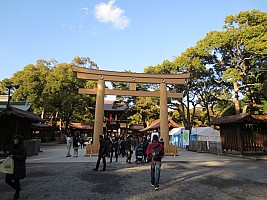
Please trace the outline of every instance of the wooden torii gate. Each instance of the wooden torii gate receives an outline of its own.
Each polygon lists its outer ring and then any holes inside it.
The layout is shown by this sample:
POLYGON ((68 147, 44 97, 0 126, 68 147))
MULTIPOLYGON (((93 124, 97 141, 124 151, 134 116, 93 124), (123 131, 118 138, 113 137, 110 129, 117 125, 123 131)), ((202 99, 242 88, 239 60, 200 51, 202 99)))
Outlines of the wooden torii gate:
POLYGON ((184 85, 186 80, 190 77, 190 73, 174 74, 154 74, 138 73, 120 72, 90 69, 73 66, 72 68, 74 72, 77 72, 77 78, 87 80, 97 80, 97 88, 91 89, 79 88, 78 94, 97 94, 96 98, 95 119, 94 126, 93 145, 87 148, 87 154, 95 153, 98 152, 99 143, 98 140, 99 135, 103 133, 104 103, 104 99, 105 95, 137 96, 143 96, 160 97, 160 132, 161 136, 165 142, 164 148, 166 153, 174 154, 174 155, 178 153, 178 149, 176 149, 168 144, 169 138, 168 116, 167 99, 168 97, 175 98, 183 98, 183 93, 174 93, 167 91, 166 84, 184 85), (130 83, 130 91, 120 90, 111 90, 105 87, 105 81, 116 82, 125 82, 130 83), (136 91, 136 83, 141 83, 160 84, 160 91, 136 91))

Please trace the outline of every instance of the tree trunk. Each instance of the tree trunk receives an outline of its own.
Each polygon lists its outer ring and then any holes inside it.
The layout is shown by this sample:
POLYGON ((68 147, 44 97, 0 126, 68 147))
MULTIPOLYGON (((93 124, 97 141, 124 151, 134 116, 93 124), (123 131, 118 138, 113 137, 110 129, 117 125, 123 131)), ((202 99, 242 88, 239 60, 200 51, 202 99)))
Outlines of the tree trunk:
POLYGON ((236 82, 233 83, 234 87, 234 98, 235 112, 236 114, 240 114, 240 107, 238 98, 239 94, 238 96, 239 87, 238 89, 238 83, 236 82))

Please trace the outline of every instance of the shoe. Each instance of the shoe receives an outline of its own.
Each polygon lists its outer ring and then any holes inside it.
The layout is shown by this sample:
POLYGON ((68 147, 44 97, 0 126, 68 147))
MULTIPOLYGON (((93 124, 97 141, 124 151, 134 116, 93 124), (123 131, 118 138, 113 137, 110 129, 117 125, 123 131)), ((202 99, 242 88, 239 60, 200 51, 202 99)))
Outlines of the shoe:
POLYGON ((158 187, 155 187, 156 192, 158 189, 158 187))
POLYGON ((95 171, 98 171, 98 169, 96 168, 92 169, 95 171))
POLYGON ((101 171, 106 171, 106 169, 102 169, 101 171))
POLYGON ((71 157, 71 155, 66 155, 66 157, 71 157))
POLYGON ((14 197, 13 195, 13 200, 17 200, 20 199, 20 195, 19 192, 15 192, 14 197))
POLYGON ((152 184, 150 185, 154 187, 154 184, 150 183, 152 184))

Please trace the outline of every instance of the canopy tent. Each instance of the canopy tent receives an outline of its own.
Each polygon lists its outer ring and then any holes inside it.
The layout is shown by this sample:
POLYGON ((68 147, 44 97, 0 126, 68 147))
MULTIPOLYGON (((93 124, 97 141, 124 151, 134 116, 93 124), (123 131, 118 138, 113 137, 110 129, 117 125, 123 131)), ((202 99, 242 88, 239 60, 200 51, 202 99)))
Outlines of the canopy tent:
POLYGON ((180 127, 178 128, 174 128, 169 131, 169 135, 180 135, 184 129, 184 127, 180 127))
POLYGON ((192 128, 191 134, 193 135, 197 135, 197 140, 206 141, 213 141, 220 142, 220 132, 210 127, 198 127, 196 128, 192 128))
MULTIPOLYGON (((209 141, 213 141, 220 142, 220 132, 210 127, 195 127, 197 128, 192 128, 190 138, 190 140, 209 141)), ((183 131, 186 128, 182 127, 178 127, 180 128, 173 128, 173 129, 169 131, 169 136, 171 136, 172 144, 177 145, 180 147, 183 146, 183 143, 181 135, 182 135, 183 131)))

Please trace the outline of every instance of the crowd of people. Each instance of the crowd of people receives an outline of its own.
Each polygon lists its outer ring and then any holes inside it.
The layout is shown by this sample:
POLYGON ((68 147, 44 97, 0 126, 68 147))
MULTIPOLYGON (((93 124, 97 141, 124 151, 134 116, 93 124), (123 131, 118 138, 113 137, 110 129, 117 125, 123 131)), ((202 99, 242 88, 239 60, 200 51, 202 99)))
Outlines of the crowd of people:
MULTIPOLYGON (((99 170, 101 160, 103 160, 103 167, 101 171, 106 171, 106 157, 108 157, 110 163, 113 162, 113 156, 116 163, 118 160, 118 156, 126 157, 126 163, 131 164, 132 156, 134 150, 136 146, 142 147, 143 153, 143 162, 151 162, 151 185, 158 191, 161 168, 161 160, 164 154, 164 144, 159 139, 157 135, 153 135, 151 141, 145 137, 143 139, 141 142, 136 143, 130 135, 127 138, 117 137, 113 134, 111 137, 99 135, 99 142, 100 142, 97 162, 96 167, 92 170, 97 171, 99 170)), ((19 199, 20 197, 21 186, 20 185, 20 179, 26 178, 26 168, 27 150, 23 144, 24 140, 23 136, 17 135, 13 138, 11 147, 9 151, 9 156, 13 158, 14 162, 14 169, 13 174, 6 174, 5 182, 11 186, 15 191, 13 199, 19 199)), ((66 137, 67 147, 67 157, 71 156, 70 152, 72 146, 74 151, 74 157, 78 157, 78 149, 80 144, 82 149, 85 147, 80 136, 76 132, 73 136, 69 133, 66 137)))
MULTIPOLYGON (((142 147, 144 156, 144 162, 147 162, 146 150, 150 141, 150 139, 146 137, 144 137, 141 139, 135 139, 130 135, 126 136, 128 137, 123 136, 119 137, 115 135, 110 135, 112 136, 107 136, 103 137, 103 140, 105 140, 106 153, 106 157, 110 158, 109 162, 111 163, 114 159, 116 163, 117 162, 119 156, 124 157, 126 157, 126 163, 132 164, 132 156, 134 151, 136 147, 142 147)), ((85 148, 86 146, 85 142, 84 135, 78 135, 77 133, 71 134, 69 133, 66 135, 67 151, 66 157, 71 157, 71 150, 73 147, 73 157, 78 157, 78 151, 79 147, 81 148, 85 148)))
MULTIPOLYGON (((131 136, 129 135, 125 140, 121 140, 114 136, 111 137, 111 138, 100 135, 99 138, 100 145, 99 149, 98 158, 96 163, 96 167, 92 170, 97 171, 99 170, 101 159, 103 162, 103 169, 100 171, 106 171, 106 157, 110 157, 110 163, 112 162, 113 154, 115 154, 115 162, 119 161, 118 160, 118 155, 122 154, 123 157, 126 156, 126 163, 132 164, 131 163, 132 156, 135 145, 131 136), (123 150, 127 151, 123 154, 121 153, 125 151, 123 150)), ((159 141, 158 135, 153 135, 151 142, 145 138, 138 146, 142 147, 143 155, 143 162, 151 162, 151 185, 158 191, 161 169, 161 160, 164 155, 164 143, 162 139, 159 141)))

